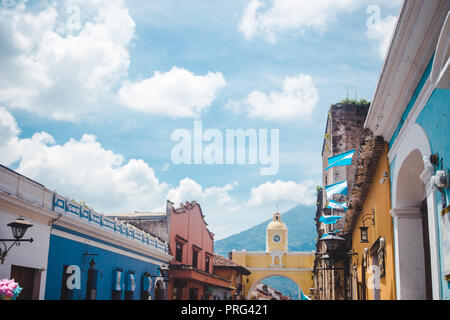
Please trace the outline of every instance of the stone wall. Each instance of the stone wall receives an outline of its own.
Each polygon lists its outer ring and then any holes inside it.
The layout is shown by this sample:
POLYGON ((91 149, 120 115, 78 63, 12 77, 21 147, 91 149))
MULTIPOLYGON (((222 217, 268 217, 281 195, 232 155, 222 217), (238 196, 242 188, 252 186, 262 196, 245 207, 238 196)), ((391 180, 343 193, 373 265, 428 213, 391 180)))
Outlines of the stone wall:
MULTIPOLYGON (((349 191, 352 184, 353 170, 353 166, 341 166, 333 167, 325 172, 325 168, 328 166, 328 158, 354 149, 358 149, 362 139, 365 137, 364 124, 370 105, 371 104, 339 103, 331 106, 328 115, 322 150, 322 179, 323 187, 346 180, 348 181, 349 191)), ((315 299, 328 300, 341 300, 345 299, 345 293, 344 274, 342 270, 326 270, 326 267, 319 255, 314 262, 315 288, 314 295, 315 299)), ((316 220, 322 215, 341 214, 343 212, 324 208, 327 204, 326 193, 324 189, 323 192, 318 192, 316 220)), ((316 221, 317 235, 318 240, 323 233, 331 232, 331 226, 322 224, 316 221)), ((324 244, 320 241, 317 241, 316 251, 320 253, 324 253, 326 249, 324 244)), ((333 230, 343 230, 345 219, 342 219, 333 226, 333 230)), ((336 195, 332 198, 340 203, 346 201, 346 197, 342 195, 336 195)), ((345 261, 336 262, 336 268, 341 268, 345 267, 345 261)))

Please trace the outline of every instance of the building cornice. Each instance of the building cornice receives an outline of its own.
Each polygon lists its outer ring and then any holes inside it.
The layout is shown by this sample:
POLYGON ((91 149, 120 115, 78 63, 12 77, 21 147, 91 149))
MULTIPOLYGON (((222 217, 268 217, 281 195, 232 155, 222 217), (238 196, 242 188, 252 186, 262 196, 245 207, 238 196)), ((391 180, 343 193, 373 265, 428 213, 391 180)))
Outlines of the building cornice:
POLYGON ((274 267, 272 268, 254 267, 246 267, 248 270, 253 271, 260 271, 279 272, 309 272, 313 271, 313 268, 283 268, 285 267, 278 268, 274 267))
POLYGON ((12 195, 8 194, 4 192, 0 191, 0 207, 8 212, 16 214, 35 221, 40 222, 44 224, 50 225, 53 220, 57 218, 58 215, 54 212, 30 202, 12 195))
POLYGON ((406 107, 424 72, 435 50, 438 39, 443 22, 442 12, 447 12, 450 6, 449 2, 444 0, 434 1, 418 0, 414 1, 405 1, 400 14, 382 70, 371 106, 364 126, 369 129, 376 135, 382 135, 386 141, 390 141, 394 133, 406 107))
POLYGON ((54 225, 76 232, 80 233, 84 235, 104 241, 120 247, 129 249, 147 256, 150 256, 168 263, 173 259, 173 256, 156 249, 149 247, 143 246, 130 240, 117 235, 111 232, 107 232, 96 226, 77 222, 70 218, 65 216, 61 216, 54 224, 54 225))
POLYGON ((391 208, 390 213, 393 218, 402 219, 420 219, 421 217, 421 213, 419 208, 413 207, 409 207, 411 208, 391 208))

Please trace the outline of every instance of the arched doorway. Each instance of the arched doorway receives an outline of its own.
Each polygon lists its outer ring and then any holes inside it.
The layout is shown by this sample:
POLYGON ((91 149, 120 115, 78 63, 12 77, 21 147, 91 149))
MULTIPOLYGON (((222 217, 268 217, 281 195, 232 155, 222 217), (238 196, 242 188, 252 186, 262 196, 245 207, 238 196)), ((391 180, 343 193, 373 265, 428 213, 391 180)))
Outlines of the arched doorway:
MULTIPOLYGON (((248 292, 247 296, 247 300, 255 299, 256 292, 262 290, 267 291, 268 295, 273 294, 271 289, 275 289, 275 294, 277 297, 282 299, 287 298, 294 300, 300 300, 300 292, 301 288, 299 284, 288 276, 276 274, 271 275, 267 275, 254 282, 248 292), (262 288, 265 284, 268 288, 262 288), (281 293, 282 297, 279 297, 279 293, 281 293)), ((264 294, 260 291, 261 295, 264 294)))
POLYGON ((396 287, 396 293, 397 299, 407 300, 412 299, 416 300, 423 299, 439 299, 440 293, 439 270, 439 261, 435 204, 435 197, 430 180, 435 171, 429 161, 431 149, 427 136, 421 126, 415 123, 409 125, 406 129, 401 142, 394 145, 390 152, 392 175, 392 214, 394 226, 396 287))

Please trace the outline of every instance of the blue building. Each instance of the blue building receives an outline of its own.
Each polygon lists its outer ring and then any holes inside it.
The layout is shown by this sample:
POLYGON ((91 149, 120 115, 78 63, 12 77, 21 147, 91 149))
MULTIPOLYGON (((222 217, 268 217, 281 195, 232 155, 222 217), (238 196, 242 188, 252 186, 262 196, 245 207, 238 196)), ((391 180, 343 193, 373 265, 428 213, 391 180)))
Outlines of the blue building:
POLYGON ((450 299, 450 222, 449 203, 450 132, 450 42, 450 2, 446 0, 433 1, 417 0, 405 0, 385 60, 365 126, 378 136, 382 136, 389 145, 389 153, 392 209, 391 214, 394 225, 395 253, 396 293, 397 299, 450 299))
POLYGON ((87 299, 114 300, 165 299, 165 280, 162 273, 172 258, 168 253, 168 244, 161 240, 129 224, 114 220, 96 212, 85 206, 69 200, 55 193, 53 199, 53 209, 58 215, 52 224, 48 258, 45 300, 71 299, 78 300, 87 299))

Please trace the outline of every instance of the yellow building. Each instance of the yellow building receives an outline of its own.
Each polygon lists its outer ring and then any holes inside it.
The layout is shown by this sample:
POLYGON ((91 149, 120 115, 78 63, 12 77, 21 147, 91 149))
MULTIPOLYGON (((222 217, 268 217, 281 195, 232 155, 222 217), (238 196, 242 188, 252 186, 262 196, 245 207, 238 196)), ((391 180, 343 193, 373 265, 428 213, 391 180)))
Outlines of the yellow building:
POLYGON ((262 280, 274 276, 282 276, 290 279, 295 282, 305 295, 309 294, 310 289, 313 285, 313 265, 315 256, 313 252, 288 252, 288 230, 284 222, 282 222, 280 213, 275 213, 272 220, 268 225, 266 229, 266 251, 233 251, 231 254, 231 260, 247 268, 252 274, 243 277, 244 293, 247 299, 250 299, 250 294, 262 280))
POLYGON ((351 249, 353 253, 349 266, 350 282, 348 287, 351 291, 349 295, 353 300, 392 300, 396 299, 395 285, 394 246, 392 218, 390 214, 390 183, 389 164, 387 156, 388 146, 382 138, 368 135, 360 146, 355 164, 354 181, 349 196, 349 206, 343 233, 349 235, 351 242, 351 249))

